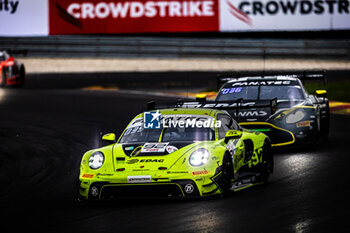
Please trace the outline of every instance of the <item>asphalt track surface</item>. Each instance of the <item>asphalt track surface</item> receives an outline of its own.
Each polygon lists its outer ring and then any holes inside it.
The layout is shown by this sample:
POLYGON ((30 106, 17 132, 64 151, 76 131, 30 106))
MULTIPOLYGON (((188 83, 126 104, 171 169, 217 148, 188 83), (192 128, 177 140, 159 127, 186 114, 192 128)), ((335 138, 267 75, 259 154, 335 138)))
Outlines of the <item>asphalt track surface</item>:
POLYGON ((337 232, 348 232, 349 222, 349 147, 350 117, 331 114, 331 132, 329 141, 316 148, 306 149, 289 149, 275 152, 275 171, 266 186, 259 186, 222 197, 190 200, 156 199, 137 200, 133 199, 93 204, 78 204, 74 200, 80 160, 84 152, 101 144, 100 136, 104 133, 111 132, 120 133, 132 117, 141 111, 147 101, 154 99, 167 102, 173 98, 133 95, 111 91, 90 91, 79 89, 9 89, 0 89, 0 212, 1 232, 175 232, 337 232))

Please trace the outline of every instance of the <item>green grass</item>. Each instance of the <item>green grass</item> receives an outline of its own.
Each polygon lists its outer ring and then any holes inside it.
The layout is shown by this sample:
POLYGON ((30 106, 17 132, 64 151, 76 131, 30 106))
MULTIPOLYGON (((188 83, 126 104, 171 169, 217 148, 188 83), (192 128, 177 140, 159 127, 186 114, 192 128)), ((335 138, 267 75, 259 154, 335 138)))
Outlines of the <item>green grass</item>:
POLYGON ((328 99, 336 101, 350 102, 350 83, 349 79, 344 81, 334 82, 328 82, 325 87, 324 87, 322 83, 313 82, 307 83, 304 84, 304 85, 306 89, 310 94, 314 94, 316 90, 327 90, 327 95, 328 99))

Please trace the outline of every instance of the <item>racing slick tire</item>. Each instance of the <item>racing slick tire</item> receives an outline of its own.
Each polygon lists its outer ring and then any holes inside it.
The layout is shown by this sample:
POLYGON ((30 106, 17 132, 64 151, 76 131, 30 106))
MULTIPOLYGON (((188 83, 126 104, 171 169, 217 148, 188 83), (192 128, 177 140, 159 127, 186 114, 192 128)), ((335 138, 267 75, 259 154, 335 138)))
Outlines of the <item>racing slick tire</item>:
POLYGON ((230 154, 226 152, 223 158, 222 166, 221 167, 221 171, 222 173, 218 182, 218 183, 220 187, 223 192, 224 193, 230 190, 230 189, 232 185, 231 181, 233 177, 233 162, 230 154))
POLYGON ((329 134, 330 120, 330 114, 329 103, 328 99, 325 100, 326 104, 325 112, 324 114, 319 117, 321 117, 320 122, 320 132, 321 142, 325 142, 328 141, 329 134))
POLYGON ((266 184, 271 173, 272 175, 274 167, 274 162, 272 150, 271 145, 268 141, 265 141, 263 148, 262 157, 262 162, 260 165, 260 169, 261 180, 259 180, 265 184, 266 184))
POLYGON ((7 84, 6 80, 6 76, 4 68, 3 70, 2 68, 1 79, 0 87, 6 87, 7 84))
POLYGON ((25 77, 25 68, 23 64, 21 64, 20 67, 19 71, 20 73, 20 81, 18 85, 18 87, 22 87, 24 83, 25 77))

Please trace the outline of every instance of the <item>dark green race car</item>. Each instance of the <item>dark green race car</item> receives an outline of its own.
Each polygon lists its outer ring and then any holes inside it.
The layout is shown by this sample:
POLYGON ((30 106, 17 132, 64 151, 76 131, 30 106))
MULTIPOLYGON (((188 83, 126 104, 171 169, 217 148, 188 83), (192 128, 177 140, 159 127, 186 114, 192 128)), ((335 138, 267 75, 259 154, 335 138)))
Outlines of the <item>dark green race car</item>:
POLYGON ((300 79, 315 79, 324 77, 324 73, 313 73, 306 75, 279 75, 260 77, 250 77, 234 78, 225 83, 219 91, 215 101, 236 101, 242 98, 241 105, 248 106, 251 108, 239 110, 237 115, 236 111, 228 111, 238 119, 241 126, 256 131, 264 132, 271 140, 273 146, 281 146, 295 144, 306 144, 315 143, 328 138, 329 130, 329 105, 325 90, 319 90, 314 94, 309 94, 305 89, 300 79), (276 99, 277 103, 275 109, 267 108, 254 108, 255 105, 263 105, 268 103, 272 99, 276 99))
POLYGON ((330 118, 329 103, 326 97, 326 90, 317 90, 315 94, 309 94, 305 89, 301 80, 312 80, 325 78, 324 73, 312 73, 308 74, 282 75, 237 77, 228 75, 220 77, 221 81, 225 81, 217 95, 215 101, 206 101, 202 99, 197 99, 197 102, 188 102, 181 105, 183 107, 208 108, 224 109, 228 111, 230 115, 236 119, 242 127, 255 131, 264 133, 269 137, 273 146, 299 145, 314 144, 327 140, 329 133, 330 118))

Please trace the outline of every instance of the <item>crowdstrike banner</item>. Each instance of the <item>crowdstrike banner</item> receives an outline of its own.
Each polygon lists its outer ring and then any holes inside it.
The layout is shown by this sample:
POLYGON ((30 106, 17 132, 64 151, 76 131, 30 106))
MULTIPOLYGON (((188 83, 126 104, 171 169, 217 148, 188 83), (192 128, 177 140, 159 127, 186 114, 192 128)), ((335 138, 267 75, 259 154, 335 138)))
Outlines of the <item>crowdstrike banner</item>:
POLYGON ((350 29, 350 7, 349 0, 258 0, 220 0, 220 31, 248 31, 281 30, 285 31, 302 30, 325 30, 350 29))
POLYGON ((50 34, 103 33, 120 33, 155 32, 187 32, 210 31, 218 31, 219 27, 218 0, 213 0, 136 0, 127 1, 117 0, 111 1, 89 0, 91 1, 78 0, 74 1, 70 0, 50 0, 50 34))
POLYGON ((0 20, 2 24, 0 28, 0 36, 13 36, 75 34, 99 34, 169 32, 215 32, 254 31, 275 31, 324 30, 350 30, 350 0, 0 0, 0 20))

